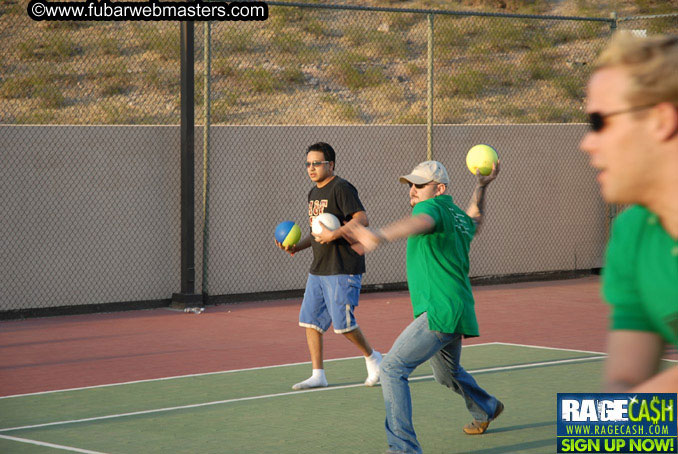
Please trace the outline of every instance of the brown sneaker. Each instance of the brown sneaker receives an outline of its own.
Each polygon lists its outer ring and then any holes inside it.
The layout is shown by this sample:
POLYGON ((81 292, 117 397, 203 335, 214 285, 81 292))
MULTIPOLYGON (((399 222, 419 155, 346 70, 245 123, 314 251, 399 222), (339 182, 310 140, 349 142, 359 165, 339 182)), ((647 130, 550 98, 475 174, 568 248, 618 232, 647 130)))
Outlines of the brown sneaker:
POLYGON ((490 420, 486 421, 482 421, 474 420, 463 427, 463 431, 467 434, 472 435, 477 435, 485 433, 491 421, 495 420, 504 410, 504 405, 499 400, 494 414, 490 420))

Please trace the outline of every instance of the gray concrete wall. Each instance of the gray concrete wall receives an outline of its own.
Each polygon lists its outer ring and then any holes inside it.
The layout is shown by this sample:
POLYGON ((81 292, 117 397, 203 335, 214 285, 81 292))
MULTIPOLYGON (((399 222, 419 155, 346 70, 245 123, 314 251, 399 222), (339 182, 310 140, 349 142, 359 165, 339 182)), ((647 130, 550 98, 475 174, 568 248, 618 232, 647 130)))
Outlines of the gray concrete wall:
MULTIPOLYGON (((0 310, 4 310, 169 298, 180 286, 179 151, 178 126, 0 126, 0 242, 0 310)), ((357 186, 372 226, 382 226, 409 213, 407 188, 396 179, 426 157, 425 126, 386 126, 256 127, 214 126, 210 164, 209 242, 207 283, 210 295, 302 289, 310 262, 310 250, 291 258, 274 247, 273 230, 278 222, 288 219, 307 226, 306 195, 311 186, 303 166, 305 146, 320 140, 331 143, 337 152, 337 173, 357 186)), ((441 126, 434 128, 434 158, 444 162, 452 180, 450 194, 465 209, 475 180, 465 167, 465 152, 474 144, 487 143, 497 147, 502 163, 501 176, 488 189, 486 224, 472 245, 472 276, 497 275, 600 267, 606 236, 605 209, 586 156, 577 147, 584 125, 441 126)), ((385 246, 367 258, 366 285, 405 281, 405 242, 385 246)), ((202 129, 196 128, 196 259, 197 291, 201 290, 202 238, 202 129)))

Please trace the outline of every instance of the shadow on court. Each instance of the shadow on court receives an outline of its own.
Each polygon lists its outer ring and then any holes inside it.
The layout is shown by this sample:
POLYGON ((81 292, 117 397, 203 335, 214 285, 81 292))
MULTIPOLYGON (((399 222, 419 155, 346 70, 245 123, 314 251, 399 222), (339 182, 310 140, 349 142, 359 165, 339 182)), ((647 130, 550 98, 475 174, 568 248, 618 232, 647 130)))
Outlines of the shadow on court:
POLYGON ((526 452, 527 451, 545 447, 553 447, 555 450, 555 437, 546 439, 532 441, 497 447, 470 451, 464 451, 468 454, 493 454, 516 453, 526 452))
POLYGON ((498 428, 496 429, 489 429, 488 434, 493 433, 498 433, 502 432, 515 431, 525 429, 537 428, 551 426, 556 427, 556 421, 547 421, 545 422, 526 424, 516 425, 498 428))

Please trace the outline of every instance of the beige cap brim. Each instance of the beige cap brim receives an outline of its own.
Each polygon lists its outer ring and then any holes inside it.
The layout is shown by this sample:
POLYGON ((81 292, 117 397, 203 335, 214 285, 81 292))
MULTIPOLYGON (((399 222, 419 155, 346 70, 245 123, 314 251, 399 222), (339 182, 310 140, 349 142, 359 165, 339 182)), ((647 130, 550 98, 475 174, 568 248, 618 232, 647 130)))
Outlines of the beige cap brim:
POLYGON ((418 175, 410 174, 409 175, 405 175, 400 177, 399 178, 400 183, 407 184, 407 183, 420 184, 425 184, 431 182, 432 180, 426 178, 418 175))

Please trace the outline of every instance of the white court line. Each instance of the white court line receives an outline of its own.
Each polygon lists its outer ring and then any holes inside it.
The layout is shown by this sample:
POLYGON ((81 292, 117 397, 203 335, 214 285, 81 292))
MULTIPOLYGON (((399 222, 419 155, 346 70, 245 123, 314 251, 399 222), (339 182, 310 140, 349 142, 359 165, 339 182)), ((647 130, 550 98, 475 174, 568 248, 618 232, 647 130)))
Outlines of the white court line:
MULTIPOLYGON (((0 396, 0 400, 19 397, 33 396, 56 393, 92 389, 151 382, 170 380, 232 373, 249 371, 262 370, 274 368, 312 364, 309 360, 306 362, 291 363, 267 366, 211 372, 176 376, 164 377, 106 384, 72 388, 54 390, 39 392, 12 395, 4 396, 0 396)), ((363 358, 362 356, 329 359, 325 359, 324 362, 332 362, 363 358)), ((498 344, 495 342, 485 343, 463 346, 463 348, 469 348, 471 347, 498 344)))
MULTIPOLYGON (((93 389, 134 384, 170 380, 186 378, 198 377, 239 372, 261 370, 282 367, 310 364, 310 362, 291 363, 267 366, 211 372, 156 378, 106 384, 55 390, 31 393, 11 395, 7 396, 0 396, 0 399, 6 399, 10 398, 32 396, 55 393, 93 389)), ((331 362, 362 358, 362 356, 331 359, 325 359, 324 362, 331 362)))
POLYGON ((0 438, 6 439, 18 442, 26 443, 35 445, 48 447, 58 449, 74 452, 88 454, 106 454, 101 452, 81 449, 67 446, 49 443, 33 440, 3 435, 0 435, 0 438))
POLYGON ((549 347, 536 345, 522 344, 516 343, 494 342, 494 344, 508 346, 526 347, 540 349, 551 350, 564 351, 584 353, 594 354, 601 355, 608 355, 604 352, 590 351, 585 350, 569 349, 565 348, 549 347))
MULTIPOLYGON (((324 388, 317 388, 306 390, 237 398, 217 401, 156 409, 110 415, 74 420, 61 421, 32 425, 0 429, 0 432, 6 432, 20 430, 40 428, 52 426, 97 421, 164 412, 205 407, 223 404, 286 396, 303 394, 313 392, 322 392, 353 388, 364 387, 363 383, 330 387, 324 388)), ((578 362, 592 361, 603 359, 603 355, 598 357, 576 358, 572 359, 548 361, 518 365, 495 367, 467 371, 472 374, 478 373, 525 369, 542 366, 546 366, 578 362)), ((419 376, 410 378, 410 381, 415 381, 433 378, 433 375, 419 376)))
MULTIPOLYGON (((526 347, 540 349, 552 350, 585 353, 602 355, 607 356, 607 353, 603 352, 590 351, 584 350, 571 349, 563 348, 549 347, 534 345, 523 344, 513 343, 497 342, 493 342, 492 344, 509 346, 526 347)), ((673 363, 674 362, 678 363, 678 360, 675 360, 667 358, 662 358, 661 360, 673 363)))

